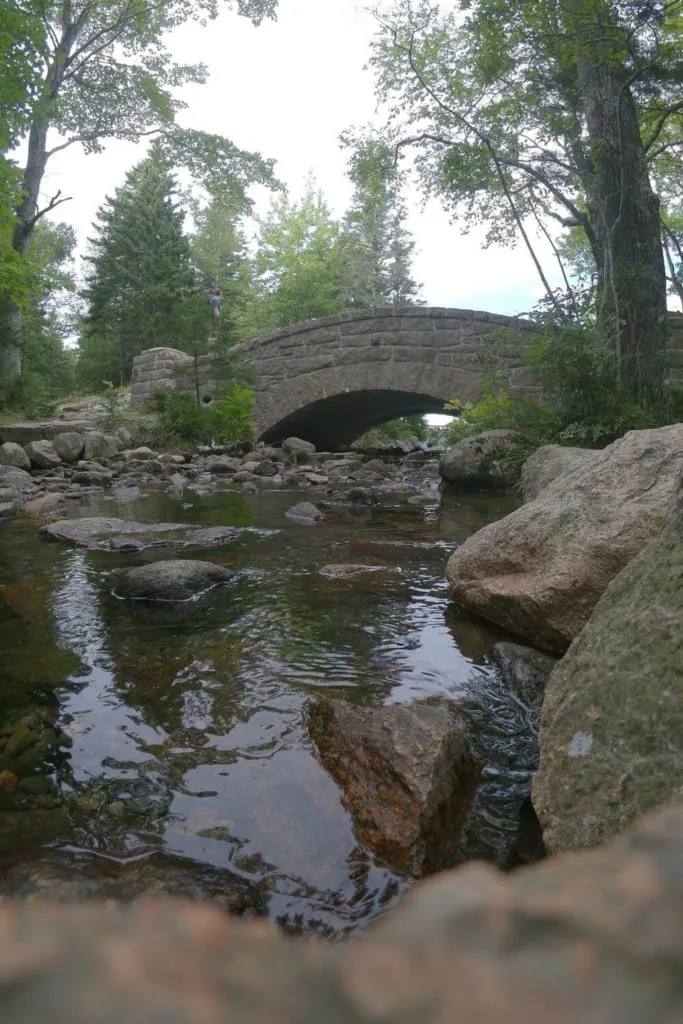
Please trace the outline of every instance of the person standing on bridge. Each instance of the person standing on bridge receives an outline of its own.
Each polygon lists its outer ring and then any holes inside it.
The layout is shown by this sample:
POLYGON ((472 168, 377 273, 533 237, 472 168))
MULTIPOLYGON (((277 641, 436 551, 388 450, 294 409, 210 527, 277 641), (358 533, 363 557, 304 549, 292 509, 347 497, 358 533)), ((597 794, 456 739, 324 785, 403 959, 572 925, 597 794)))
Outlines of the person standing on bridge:
POLYGON ((209 304, 212 315, 216 318, 220 318, 222 310, 221 295, 220 289, 215 288, 209 300, 209 304))

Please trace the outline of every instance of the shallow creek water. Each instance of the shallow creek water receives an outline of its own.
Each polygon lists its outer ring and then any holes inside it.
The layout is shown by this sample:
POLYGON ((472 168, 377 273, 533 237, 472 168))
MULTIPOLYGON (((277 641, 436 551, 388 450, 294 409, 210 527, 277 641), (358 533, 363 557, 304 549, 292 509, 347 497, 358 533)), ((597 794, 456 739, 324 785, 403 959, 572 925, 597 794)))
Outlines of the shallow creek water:
POLYGON ((473 750, 485 759, 484 775, 460 850, 461 860, 479 856, 502 864, 509 854, 536 755, 533 715, 506 689, 485 654, 500 633, 449 604, 443 569, 450 550, 477 529, 507 513, 515 502, 493 497, 444 498, 395 512, 332 510, 318 526, 299 525, 283 515, 302 495, 266 491, 250 497, 228 489, 207 496, 154 492, 130 502, 105 497, 74 514, 118 516, 150 522, 181 521, 256 527, 207 557, 240 570, 234 583, 181 610, 129 605, 112 594, 117 571, 146 557, 86 551, 40 542, 36 521, 20 519, 0 525, 0 712, 55 692, 60 725, 74 740, 53 767, 64 801, 58 806, 0 814, 0 857, 4 866, 46 850, 67 860, 88 851, 102 858, 133 861, 158 849, 191 860, 197 872, 252 881, 262 895, 261 911, 293 930, 340 934, 371 919, 398 898, 409 883, 377 863, 357 841, 335 783, 317 761, 302 713, 307 702, 323 693, 366 705, 413 701, 434 694, 457 699, 473 750), (325 578, 318 570, 328 563, 382 564, 401 571, 346 580, 325 578))

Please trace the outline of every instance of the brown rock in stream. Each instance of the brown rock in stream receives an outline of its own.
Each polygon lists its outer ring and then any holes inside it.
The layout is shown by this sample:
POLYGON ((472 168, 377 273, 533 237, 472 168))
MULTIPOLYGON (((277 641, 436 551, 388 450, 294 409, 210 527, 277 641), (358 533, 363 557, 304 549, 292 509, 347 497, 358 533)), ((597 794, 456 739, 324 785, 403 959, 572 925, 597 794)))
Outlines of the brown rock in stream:
POLYGON ((308 708, 308 725, 322 762, 341 787, 342 803, 352 815, 357 836, 382 861, 399 871, 418 876, 433 872, 452 862, 479 776, 480 764, 470 753, 464 734, 457 723, 454 707, 448 700, 370 708, 358 707, 345 701, 324 699, 308 708))

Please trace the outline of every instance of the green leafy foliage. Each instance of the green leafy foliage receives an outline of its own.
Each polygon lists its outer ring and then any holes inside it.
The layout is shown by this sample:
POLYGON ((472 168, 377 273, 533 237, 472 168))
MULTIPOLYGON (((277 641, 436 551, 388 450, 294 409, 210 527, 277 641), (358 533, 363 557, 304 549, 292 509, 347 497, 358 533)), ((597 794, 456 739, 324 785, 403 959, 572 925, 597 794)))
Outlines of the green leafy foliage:
POLYGON ((399 0, 378 13, 380 27, 371 59, 385 120, 382 138, 399 155, 410 149, 424 194, 438 197, 465 229, 486 224, 488 241, 499 245, 522 240, 536 264, 548 296, 553 298, 548 276, 535 251, 531 231, 540 230, 552 245, 557 225, 584 232, 597 288, 596 327, 617 358, 616 386, 624 395, 657 405, 662 393, 665 296, 665 273, 660 241, 659 205, 650 180, 672 196, 680 195, 681 165, 679 154, 683 117, 680 52, 682 3, 643 4, 622 0, 577 0, 559 5, 551 0, 462 0, 458 5, 437 5, 428 0, 399 0))
POLYGON ((201 287, 207 297, 215 288, 220 292, 222 308, 220 319, 212 319, 211 330, 221 342, 232 340, 239 336, 239 325, 247 316, 247 306, 253 297, 252 276, 244 233, 239 214, 218 200, 212 200, 206 207, 195 214, 196 230, 190 241, 192 261, 201 287))
POLYGON ((266 217, 261 220, 256 252, 253 263, 253 298, 240 317, 240 332, 243 337, 254 337, 288 325, 341 311, 344 307, 340 278, 339 224, 334 220, 322 195, 310 181, 302 201, 291 201, 284 195, 274 200, 266 217))
MULTIPOLYGON (((159 153, 203 182, 206 188, 235 207, 249 208, 248 188, 253 182, 274 186, 272 161, 242 150, 221 136, 179 126, 176 117, 185 105, 178 97, 179 86, 206 81, 206 67, 174 62, 166 45, 169 32, 188 21, 205 22, 216 17, 221 6, 233 7, 256 23, 275 14, 277 0, 239 0, 222 4, 215 0, 19 0, 0 9, 0 100, 9 117, 0 126, 0 333, 5 346, 0 351, 1 366, 7 376, 20 374, 21 312, 26 303, 26 257, 35 227, 43 215, 71 197, 58 194, 44 199, 43 179, 52 154, 78 144, 88 153, 101 152, 107 138, 138 142, 143 136, 156 135, 159 153), (2 153, 28 131, 28 154, 23 172, 19 176, 2 153), (60 142, 50 150, 47 136, 56 129, 60 142)), ((114 373, 119 378, 126 368, 122 363, 114 373)))
POLYGON ((357 439, 359 444, 370 445, 385 442, 413 439, 420 441, 425 441, 432 436, 432 431, 423 416, 416 414, 395 419, 387 422, 367 432, 357 439))
POLYGON ((151 407, 157 416, 157 433, 162 443, 243 443, 252 441, 255 433, 254 415, 255 395, 250 389, 238 383, 206 407, 197 402, 194 395, 174 390, 159 390, 153 395, 151 407))
POLYGON ((22 335, 22 358, 25 370, 21 378, 3 381, 0 390, 0 406, 7 407, 26 417, 51 415, 59 396, 75 393, 77 389, 77 355, 75 349, 66 347, 66 343, 74 334, 78 317, 78 309, 75 299, 73 255, 76 244, 75 234, 70 225, 41 220, 36 227, 25 266, 30 273, 31 288, 25 304, 22 335))
POLYGON ((0 5, 0 146, 0 306, 12 303, 24 307, 29 300, 31 288, 30 270, 13 247, 16 208, 19 202, 21 189, 21 175, 13 160, 6 155, 18 142, 28 127, 34 106, 40 93, 41 50, 44 43, 44 29, 37 0, 16 0, 11 4, 0 5))
POLYGON ((516 335, 510 330, 500 331, 485 357, 486 373, 482 397, 476 404, 464 403, 455 398, 445 407, 457 416, 449 428, 451 443, 490 429, 511 429, 519 432, 523 439, 519 454, 524 457, 537 446, 551 443, 600 449, 630 430, 654 427, 670 420, 662 410, 657 413, 621 394, 615 387, 614 355, 590 327, 561 326, 546 317, 543 332, 529 345, 528 335, 516 335), (529 362, 537 382, 543 389, 545 400, 543 404, 532 401, 510 387, 503 366, 502 352, 510 344, 527 346, 529 362))

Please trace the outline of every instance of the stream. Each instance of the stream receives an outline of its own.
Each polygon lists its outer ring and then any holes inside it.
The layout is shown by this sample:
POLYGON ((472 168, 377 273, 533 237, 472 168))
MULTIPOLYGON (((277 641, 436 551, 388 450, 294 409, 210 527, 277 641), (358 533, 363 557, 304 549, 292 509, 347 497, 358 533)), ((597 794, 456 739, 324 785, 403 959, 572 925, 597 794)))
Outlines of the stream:
POLYGON ((265 490, 251 496, 232 489, 174 495, 160 489, 130 500, 107 493, 69 514, 249 527, 235 542, 205 556, 239 571, 235 581, 201 600, 171 607, 125 603, 113 594, 117 570, 164 555, 92 552, 39 541, 37 521, 21 518, 0 524, 0 722, 31 707, 70 738, 71 746, 54 753, 42 770, 52 780, 44 792, 0 806, 0 894, 57 893, 57 882, 122 899, 156 888, 156 875, 179 876, 175 891, 210 899, 237 886, 249 894, 245 908, 276 920, 287 930, 337 936, 368 922, 394 903, 411 883, 375 861, 356 839, 335 782, 319 764, 302 715, 307 702, 323 694, 365 705, 413 701, 440 694, 456 700, 473 750, 485 761, 484 772, 457 857, 507 863, 537 755, 534 715, 511 694, 486 656, 491 644, 505 634, 450 605, 443 571, 450 550, 479 528, 515 508, 515 499, 497 496, 434 496, 428 503, 384 511, 331 509, 315 527, 286 519, 285 510, 310 494, 265 490), (329 563, 360 563, 387 566, 393 571, 335 580, 319 573, 329 563))

